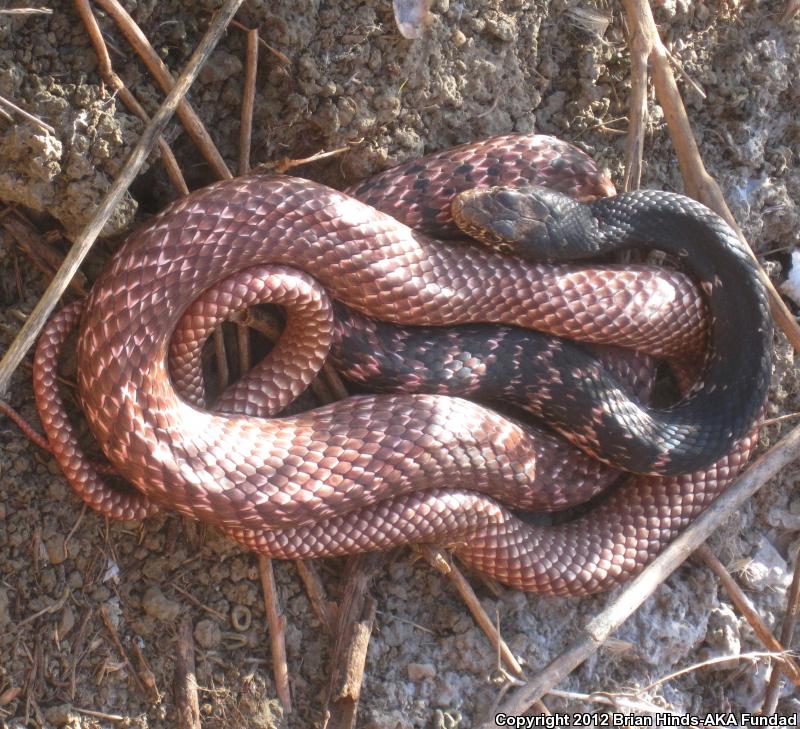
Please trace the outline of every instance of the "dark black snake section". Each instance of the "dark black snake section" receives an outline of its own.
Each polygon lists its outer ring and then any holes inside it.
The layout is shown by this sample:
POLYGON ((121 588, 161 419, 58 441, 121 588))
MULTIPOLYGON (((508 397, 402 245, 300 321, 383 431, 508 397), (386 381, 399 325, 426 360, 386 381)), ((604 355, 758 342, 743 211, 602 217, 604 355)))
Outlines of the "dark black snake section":
POLYGON ((489 245, 509 253, 539 260, 575 260, 632 248, 663 250, 678 257, 707 295, 711 319, 709 352, 703 377, 684 400, 669 408, 656 410, 634 401, 580 357, 551 369, 547 398, 550 418, 558 420, 572 413, 571 401, 576 400, 576 421, 568 426, 577 433, 582 446, 599 457, 633 473, 675 475, 692 472, 721 457, 752 428, 767 395, 771 370, 772 324, 765 287, 759 277, 756 262, 728 225, 708 208, 682 195, 658 191, 636 191, 586 204, 540 186, 512 190, 497 188, 467 192, 455 199, 453 214, 463 227, 489 245))
POLYGON ((522 328, 491 325, 468 325, 448 327, 400 327, 368 318, 336 302, 335 307, 336 331, 330 355, 332 363, 345 378, 375 391, 437 394, 463 397, 501 405, 511 405, 527 411, 579 446, 587 445, 576 434, 587 433, 593 426, 597 403, 610 399, 631 401, 633 407, 649 402, 653 384, 653 363, 650 357, 616 347, 584 345, 522 328))

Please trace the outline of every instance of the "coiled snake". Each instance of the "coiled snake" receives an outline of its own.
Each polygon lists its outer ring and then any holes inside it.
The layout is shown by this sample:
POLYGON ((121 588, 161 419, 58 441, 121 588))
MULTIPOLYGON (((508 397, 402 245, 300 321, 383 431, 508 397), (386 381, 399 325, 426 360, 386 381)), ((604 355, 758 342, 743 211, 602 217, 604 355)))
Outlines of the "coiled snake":
MULTIPOLYGON (((33 371, 37 403, 52 450, 69 481, 89 504, 116 518, 142 517, 158 504, 213 523, 249 547, 285 558, 309 558, 425 541, 451 545, 463 560, 513 586, 542 592, 580 594, 605 588, 638 570, 713 499, 748 460, 754 422, 767 394, 772 326, 754 265, 728 227, 707 209, 679 195, 647 192, 582 205, 538 188, 465 196, 454 206, 467 227, 492 221, 485 240, 495 247, 524 249, 534 228, 548 258, 560 257, 561 242, 592 247, 621 235, 621 245, 663 248, 684 258, 709 300, 711 345, 704 377, 684 401, 667 410, 641 407, 590 359, 539 358, 549 371, 550 391, 537 395, 558 421, 574 381, 590 409, 579 416, 573 440, 606 461, 652 475, 633 477, 586 517, 554 528, 530 527, 502 504, 530 503, 598 471, 561 446, 542 445, 533 429, 468 400, 433 394, 363 395, 287 418, 273 417, 312 380, 335 338, 334 308, 325 292, 360 313, 400 325, 452 325, 474 322, 514 325, 638 349, 653 356, 696 359, 706 333, 704 302, 684 274, 641 266, 589 266, 531 263, 485 247, 444 244, 424 231, 453 235, 449 209, 438 202, 473 187, 546 185, 591 201, 614 190, 584 154, 550 137, 511 135, 451 150, 387 172, 351 192, 369 203, 314 183, 290 177, 255 175, 213 185, 178 201, 131 236, 93 288, 80 321, 78 368, 79 395, 93 434, 116 470, 137 488, 130 492, 109 489, 80 450, 54 385, 59 348, 82 308, 76 304, 54 317, 39 342, 33 371), (211 412, 200 408, 199 350, 212 322, 238 302, 283 304, 288 325, 277 346, 251 376, 233 386, 211 412), (369 205, 379 205, 419 229, 415 231, 369 205), (739 347, 743 330, 753 335, 749 350, 739 347)), ((483 368, 466 357, 470 371, 483 368)))

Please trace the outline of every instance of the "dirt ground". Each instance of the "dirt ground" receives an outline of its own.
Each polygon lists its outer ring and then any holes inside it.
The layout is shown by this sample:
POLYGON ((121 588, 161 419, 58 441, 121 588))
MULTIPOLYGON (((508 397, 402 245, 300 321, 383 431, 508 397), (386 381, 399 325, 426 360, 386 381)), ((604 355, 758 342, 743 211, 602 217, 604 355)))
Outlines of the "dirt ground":
MULTIPOLYGON (((7 419, 0 418, 0 718, 3 727, 176 727, 172 685, 177 620, 188 611, 194 622, 204 727, 305 727, 319 725, 333 642, 315 616, 293 565, 277 564, 277 581, 287 620, 287 651, 295 711, 284 717, 275 693, 255 558, 211 530, 205 532, 173 516, 160 516, 138 523, 110 523, 81 509, 51 458, 27 442, 7 419), (131 677, 99 615, 106 609, 131 657, 139 646, 163 698, 152 704, 131 677), (253 616, 249 628, 235 631, 230 614, 243 608, 253 616), (124 717, 116 722, 85 710, 124 717)), ((421 154, 497 133, 534 130, 554 134, 583 146, 620 182, 623 166, 630 65, 620 7, 565 0, 433 0, 433 22, 424 38, 411 42, 397 34, 389 0, 249 0, 237 18, 290 60, 288 65, 262 48, 253 134, 254 164, 349 146, 349 152, 301 170, 303 175, 338 186, 421 154)), ((705 99, 681 78, 681 86, 704 159, 753 245, 779 278, 785 252, 800 240, 800 21, 779 25, 784 0, 708 3, 664 0, 655 9, 662 34, 687 76, 705 91, 705 99)), ((54 137, 30 124, 0 115, 0 202, 16 207, 62 251, 89 217, 138 138, 142 126, 100 83, 95 55, 71 2, 7 4, 51 6, 52 15, 0 15, 0 92, 55 128, 54 137)), ((501 689, 494 652, 448 583, 405 549, 391 554, 373 589, 379 610, 369 648, 358 726, 370 729, 468 728, 489 716, 501 689)), ((581 693, 643 691, 642 697, 681 712, 755 711, 761 703, 770 668, 766 662, 729 661, 645 688, 677 668, 720 655, 736 655, 763 649, 707 569, 691 562, 678 570, 608 644, 559 687, 581 693)), ((800 544, 800 470, 793 466, 765 487, 711 542, 716 553, 738 576, 767 623, 779 631, 791 563, 800 544)), ((482 602, 530 676, 559 653, 609 596, 581 600, 541 598, 503 589, 497 597, 476 583, 482 602)), ((231 168, 237 159, 245 35, 231 27, 189 95, 231 168)), ((124 0, 127 7, 170 68, 180 69, 203 32, 217 0, 124 0)), ((0 217, 0 348, 5 350, 48 283, 13 242, 0 217)), ((128 227, 174 198, 158 159, 151 160, 82 269, 91 282, 128 227)), ((661 112, 656 105, 646 139, 644 185, 680 191, 682 185, 661 112)), ((100 16, 115 68, 150 112, 162 97, 111 21, 100 16)), ((800 384, 790 348, 779 335, 769 416, 800 410, 800 384)), ((214 178, 178 123, 167 134, 191 188, 214 178)), ((32 422, 36 421, 28 364, 14 376, 7 400, 32 422)), ((331 598, 341 597, 341 559, 318 563, 331 598)), ((550 710, 595 711, 598 706, 551 695, 550 710)), ((778 707, 783 715, 800 712, 800 694, 788 687, 778 707)), ((791 423, 765 428, 762 447, 774 442, 791 423)))

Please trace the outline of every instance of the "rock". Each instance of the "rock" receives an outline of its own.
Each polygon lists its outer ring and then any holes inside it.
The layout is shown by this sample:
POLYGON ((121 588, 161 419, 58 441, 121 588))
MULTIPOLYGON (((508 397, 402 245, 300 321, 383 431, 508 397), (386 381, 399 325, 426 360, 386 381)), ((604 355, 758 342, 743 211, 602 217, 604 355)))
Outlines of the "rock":
POLYGON ((58 634, 60 639, 62 639, 73 629, 75 622, 75 614, 68 603, 64 608, 58 624, 58 634))
POLYGON ((165 621, 172 621, 176 619, 182 610, 180 604, 165 597, 161 591, 157 586, 151 586, 146 591, 143 597, 142 605, 144 610, 147 614, 155 619, 165 621))
POLYGON ((0 587, 0 628, 2 628, 6 625, 11 622, 9 611, 9 592, 6 588, 0 587))
POLYGON ((387 711, 376 709, 372 709, 370 716, 365 725, 365 729, 410 729, 414 726, 408 719, 403 716, 401 712, 397 710, 387 711))
POLYGON ((709 665, 709 670, 726 671, 737 668, 740 662, 734 657, 739 655, 741 648, 740 621, 733 609, 728 605, 724 604, 711 610, 709 616, 706 637, 706 644, 699 652, 699 659, 705 660, 721 656, 733 656, 732 660, 709 665))
POLYGON ((49 562, 54 565, 58 565, 65 561, 67 556, 65 548, 65 539, 63 534, 54 534, 45 540, 45 547, 49 562))
POLYGON ((429 663, 408 663, 407 668, 408 676, 411 681, 422 681, 422 680, 435 678, 436 674, 436 669, 434 665, 429 663))
POLYGON ((751 588, 759 591, 777 588, 783 590, 787 588, 791 580, 791 574, 787 568, 786 562, 771 543, 766 538, 762 537, 757 550, 748 563, 747 568, 743 571, 742 580, 751 588))
POLYGON ((217 50, 211 56, 200 72, 198 79, 205 84, 217 84, 231 77, 241 73, 243 66, 241 61, 238 57, 223 50, 217 50))
POLYGON ((52 725, 61 729, 66 727, 78 729, 81 725, 81 719, 79 714, 75 712, 72 706, 68 704, 62 704, 48 708, 45 712, 45 718, 52 725))
POLYGON ((222 634, 219 626, 214 620, 208 619, 203 619, 198 622, 194 631, 194 638, 201 647, 208 649, 212 649, 218 646, 221 641, 222 634))

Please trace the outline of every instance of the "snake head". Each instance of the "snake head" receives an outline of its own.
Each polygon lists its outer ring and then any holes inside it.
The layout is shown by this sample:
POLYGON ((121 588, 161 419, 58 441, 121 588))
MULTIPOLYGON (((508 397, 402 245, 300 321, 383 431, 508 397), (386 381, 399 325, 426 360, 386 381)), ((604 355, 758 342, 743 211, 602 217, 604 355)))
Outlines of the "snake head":
POLYGON ((580 251, 576 251, 574 221, 585 212, 585 206, 567 195, 541 186, 528 186, 519 188, 496 187, 470 190, 461 193, 455 197, 451 205, 452 215, 459 227, 466 233, 489 247, 504 253, 510 253, 534 260, 561 260, 581 256, 580 251))

